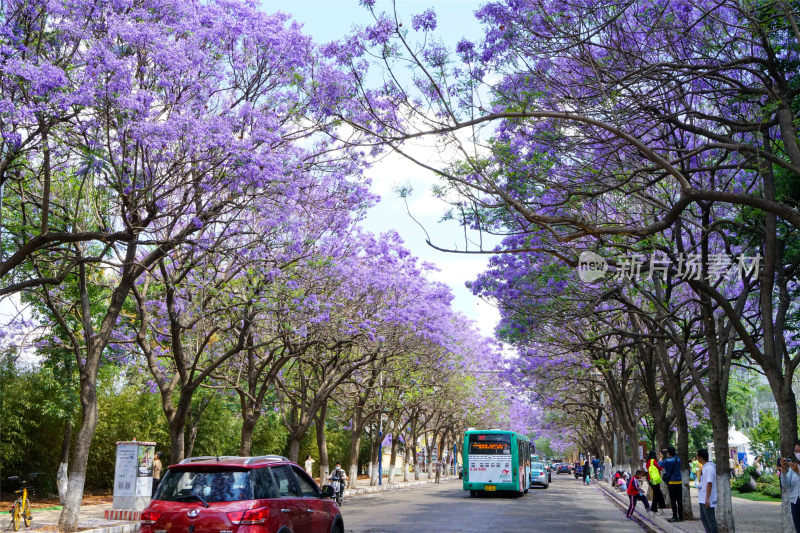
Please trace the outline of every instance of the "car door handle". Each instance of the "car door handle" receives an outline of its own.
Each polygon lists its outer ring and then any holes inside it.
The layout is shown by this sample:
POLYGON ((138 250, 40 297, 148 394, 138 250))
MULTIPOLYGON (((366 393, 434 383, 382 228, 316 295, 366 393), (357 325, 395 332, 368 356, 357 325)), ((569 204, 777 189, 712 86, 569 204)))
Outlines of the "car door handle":
POLYGON ((307 508, 307 512, 309 513, 313 513, 314 511, 314 510, 309 508, 308 510, 307 508))
POLYGON ((282 507, 281 512, 285 513, 289 513, 293 510, 287 508, 283 508, 282 507))

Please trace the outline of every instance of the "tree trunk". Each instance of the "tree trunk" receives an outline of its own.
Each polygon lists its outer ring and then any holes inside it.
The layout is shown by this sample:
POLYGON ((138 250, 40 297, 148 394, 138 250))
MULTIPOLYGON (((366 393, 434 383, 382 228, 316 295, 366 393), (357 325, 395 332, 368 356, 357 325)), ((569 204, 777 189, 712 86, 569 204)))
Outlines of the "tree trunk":
POLYGON ((399 439, 395 432, 393 432, 392 437, 392 442, 390 459, 390 463, 388 471, 388 483, 394 483, 395 468, 399 443, 399 439))
MULTIPOLYGON (((80 511, 85 481, 85 474, 90 449, 98 418, 98 407, 96 389, 96 368, 81 372, 80 380, 81 424, 76 435, 68 479, 68 490, 59 519, 58 528, 64 531, 72 532, 77 530, 80 511)), ((93 357, 90 353, 86 361, 99 360, 99 357, 93 357)))
POLYGON ((252 413, 243 413, 240 448, 240 455, 245 456, 250 456, 251 454, 253 433, 258 420, 258 416, 251 412, 252 413))
MULTIPOLYGON (((170 404, 168 409, 164 409, 167 417, 170 433, 170 461, 177 464, 187 456, 186 441, 186 427, 190 412, 192 399, 195 389, 185 384, 180 392, 177 404, 174 408, 170 404)), ((194 443, 193 439, 191 443, 193 448, 194 443)))
POLYGON ((299 458, 299 451, 303 434, 304 433, 300 433, 292 432, 290 435, 290 446, 289 459, 293 462, 297 463, 299 458))
POLYGON ((72 430, 72 423, 71 419, 66 419, 61 451, 61 457, 59 466, 57 472, 56 480, 59 497, 59 503, 63 506, 66 498, 68 483, 68 471, 69 455, 72 430))
POLYGON ((640 460, 638 444, 638 435, 635 428, 626 428, 625 436, 629 446, 628 462, 633 473, 638 469, 640 469, 641 460, 640 460))
MULTIPOLYGON (((794 393, 790 387, 783 387, 781 398, 776 397, 776 401, 778 405, 781 457, 794 457, 794 443, 797 436, 797 406, 794 393)), ((782 488, 781 515, 782 515, 782 529, 783 533, 796 533, 791 515, 790 498, 790 493, 787 489, 787 485, 783 483, 782 488)))
POLYGON ((371 461, 370 482, 370 486, 374 486, 378 484, 379 477, 383 474, 379 469, 379 459, 381 454, 380 445, 383 438, 379 431, 377 436, 371 440, 371 446, 370 455, 371 461))
POLYGON ((728 433, 728 417, 724 406, 720 409, 715 405, 710 410, 713 434, 714 450, 714 456, 717 472, 717 492, 718 502, 716 510, 716 517, 720 533, 735 533, 735 526, 732 507, 730 480, 728 433))
POLYGON ((316 432, 319 455, 319 469, 321 482, 324 483, 327 479, 329 471, 329 461, 325 427, 327 412, 327 401, 321 407, 318 413, 316 423, 316 432))
POLYGON ((409 482, 409 466, 414 463, 409 461, 410 451, 410 447, 406 441, 404 450, 403 473, 403 482, 409 482))
POLYGON ((356 488, 357 486, 358 464, 361 435, 362 431, 360 426, 354 423, 353 432, 352 430, 349 452, 350 467, 349 478, 349 484, 351 488, 356 488))
POLYGON ((417 436, 412 434, 413 442, 412 448, 414 471, 414 479, 418 481, 420 478, 420 465, 418 457, 417 440, 417 436))
POLYGON ((684 516, 685 521, 694 519, 690 489, 690 469, 691 459, 695 456, 689 453, 689 436, 688 423, 683 405, 676 409, 676 424, 678 432, 677 439, 677 453, 681 461, 681 471, 683 487, 682 493, 684 516))

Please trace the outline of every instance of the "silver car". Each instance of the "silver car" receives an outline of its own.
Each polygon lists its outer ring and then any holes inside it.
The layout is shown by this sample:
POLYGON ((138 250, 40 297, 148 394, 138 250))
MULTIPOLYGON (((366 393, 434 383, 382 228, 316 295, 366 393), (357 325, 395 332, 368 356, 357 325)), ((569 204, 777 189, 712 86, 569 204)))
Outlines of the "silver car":
POLYGON ((550 479, 549 478, 549 472, 542 462, 532 462, 531 465, 531 486, 537 485, 548 489, 550 479))

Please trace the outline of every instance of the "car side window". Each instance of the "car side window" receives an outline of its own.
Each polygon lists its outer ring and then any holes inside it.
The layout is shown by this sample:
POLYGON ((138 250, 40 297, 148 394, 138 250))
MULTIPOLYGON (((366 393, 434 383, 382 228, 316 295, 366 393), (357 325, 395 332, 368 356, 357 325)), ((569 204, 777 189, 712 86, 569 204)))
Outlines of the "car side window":
POLYGON ((256 499, 272 499, 279 498, 280 496, 278 485, 269 469, 267 468, 261 468, 253 471, 254 475, 254 493, 256 499))
POLYGON ((297 479, 299 485, 300 491, 304 497, 319 497, 320 495, 316 483, 309 478, 306 472, 298 467, 293 466, 292 469, 297 479))
POLYGON ((291 470, 288 466, 277 466, 271 468, 273 474, 277 483, 280 497, 298 497, 302 495, 297 487, 296 482, 291 470))

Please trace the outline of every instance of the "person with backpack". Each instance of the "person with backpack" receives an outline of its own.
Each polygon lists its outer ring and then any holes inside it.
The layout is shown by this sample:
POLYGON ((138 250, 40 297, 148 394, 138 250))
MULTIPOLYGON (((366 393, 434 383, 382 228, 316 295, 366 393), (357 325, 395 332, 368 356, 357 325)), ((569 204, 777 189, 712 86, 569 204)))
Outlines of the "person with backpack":
POLYGON ((633 513, 638 500, 643 500, 645 507, 645 509, 649 511, 650 507, 646 497, 641 487, 641 481, 644 476, 644 472, 638 469, 628 482, 627 489, 626 491, 629 497, 629 506, 626 515, 627 518, 632 520, 633 513))
POLYGON ((663 493, 661 489, 661 472, 662 468, 658 463, 655 451, 650 451, 646 465, 648 480, 653 493, 651 511, 655 514, 666 509, 666 504, 663 493))
POLYGON ((681 463, 680 459, 676 454, 676 449, 672 446, 666 447, 666 459, 662 460, 663 473, 662 478, 667 483, 673 517, 667 520, 669 522, 682 522, 684 514, 683 509, 682 484, 681 463))

